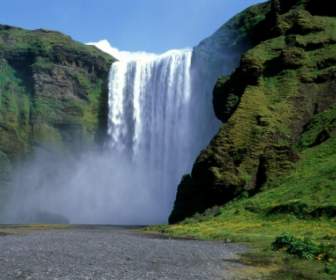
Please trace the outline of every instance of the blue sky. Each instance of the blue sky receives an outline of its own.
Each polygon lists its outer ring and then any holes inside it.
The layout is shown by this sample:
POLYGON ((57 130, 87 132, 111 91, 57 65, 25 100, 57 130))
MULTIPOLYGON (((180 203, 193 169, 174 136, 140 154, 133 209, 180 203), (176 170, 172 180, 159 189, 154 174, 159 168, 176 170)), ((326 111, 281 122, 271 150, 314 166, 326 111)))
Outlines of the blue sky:
POLYGON ((103 39, 108 39, 113 46, 123 50, 161 52, 174 48, 192 47, 219 28, 223 23, 238 12, 251 5, 263 1, 259 0, 2 0, 0 12, 0 23, 13 25, 31 29, 43 28, 61 31, 71 36, 78 41, 86 42, 97 41, 103 39))

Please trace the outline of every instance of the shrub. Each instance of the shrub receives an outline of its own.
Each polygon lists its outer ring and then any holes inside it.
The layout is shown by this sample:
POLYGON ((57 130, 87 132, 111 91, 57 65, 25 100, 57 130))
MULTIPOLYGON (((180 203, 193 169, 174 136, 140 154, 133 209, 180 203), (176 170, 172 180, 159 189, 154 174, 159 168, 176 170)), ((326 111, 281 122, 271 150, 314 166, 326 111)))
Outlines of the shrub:
POLYGON ((326 244, 321 244, 323 243, 318 244, 308 239, 309 238, 301 239, 297 238, 289 234, 284 234, 279 236, 278 236, 272 244, 272 249, 275 251, 281 250, 285 250, 289 254, 297 256, 297 257, 310 260, 315 259, 320 260, 318 261, 334 262, 336 257, 336 248, 334 245, 326 244))
POLYGON ((336 264, 326 264, 325 268, 325 272, 329 274, 334 275, 336 274, 336 264))

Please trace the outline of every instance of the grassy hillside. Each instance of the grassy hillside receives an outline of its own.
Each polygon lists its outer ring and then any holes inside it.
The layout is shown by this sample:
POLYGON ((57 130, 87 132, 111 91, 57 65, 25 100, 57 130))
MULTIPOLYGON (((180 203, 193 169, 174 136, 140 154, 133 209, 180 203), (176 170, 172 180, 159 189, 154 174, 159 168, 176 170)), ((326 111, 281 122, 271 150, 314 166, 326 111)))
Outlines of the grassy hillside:
MULTIPOLYGON (((184 236, 203 239, 216 239, 240 242, 248 242, 254 250, 241 258, 248 264, 269 268, 266 279, 334 279, 335 275, 325 273, 326 264, 317 260, 311 261, 302 260, 296 257, 291 257, 284 253, 276 253, 271 251, 271 244, 277 236, 287 233, 300 238, 308 238, 316 242, 336 245, 336 189, 335 185, 336 177, 336 138, 331 138, 321 145, 307 149, 300 153, 300 158, 289 175, 281 178, 269 185, 265 186, 265 190, 251 197, 240 197, 221 207, 214 207, 209 209, 202 214, 197 214, 176 225, 156 227, 149 229, 173 236, 184 236)), ((332 260, 329 266, 335 266, 332 260)))
POLYGON ((109 69, 113 58, 95 48, 74 41, 69 37, 57 32, 49 31, 40 29, 31 31, 4 25, 0 25, 0 192, 6 184, 11 168, 16 162, 21 160, 35 148, 51 149, 55 147, 67 152, 72 152, 101 140, 106 130, 107 82, 109 69))
POLYGON ((106 132, 107 112, 107 84, 109 68, 114 59, 92 46, 87 46, 73 40, 69 37, 57 32, 40 29, 31 31, 0 24, 0 205, 9 182, 11 172, 17 163, 21 161, 37 148, 49 150, 57 149, 66 153, 72 153, 90 146, 102 140, 106 132))
MULTIPOLYGON (((175 205, 169 221, 175 225, 153 228, 169 235, 184 236, 206 239, 219 239, 249 242, 257 250, 243 257, 247 263, 264 266, 266 279, 334 279, 336 271, 335 256, 336 232, 336 86, 335 82, 336 66, 336 16, 327 1, 285 1, 275 0, 261 6, 262 20, 247 26, 254 45, 241 58, 240 66, 229 76, 220 78, 214 90, 214 109, 218 118, 223 121, 223 126, 206 149, 202 151, 195 163, 191 174, 184 176, 179 187, 175 205), (299 250, 272 252, 271 243, 284 233, 290 234, 290 239, 299 250), (311 250, 310 260, 304 259, 297 251, 311 250), (317 253, 312 248, 326 248, 327 253, 317 253)), ((238 16, 243 21, 244 13, 238 16)))
POLYGON ((254 32, 262 30, 267 26, 269 31, 267 38, 262 40, 242 56, 240 65, 231 76, 219 79, 214 91, 214 107, 216 115, 225 123, 206 149, 202 151, 195 163, 191 174, 184 177, 179 188, 175 205, 170 221, 175 222, 215 205, 221 205, 243 194, 252 196, 281 176, 286 175, 300 158, 300 153, 306 148, 319 145, 334 135, 333 119, 336 102, 336 91, 334 79, 335 72, 336 28, 336 18, 317 15, 313 15, 306 10, 306 6, 302 4, 294 5, 282 14, 273 9, 265 16, 265 20, 255 26, 254 32))
POLYGON ((321 239, 328 237, 336 240, 336 221, 335 217, 336 205, 336 189, 335 185, 336 175, 336 138, 332 138, 317 147, 309 148, 300 154, 301 159, 296 164, 288 176, 279 179, 271 184, 265 186, 265 190, 251 197, 239 197, 222 207, 215 207, 208 210, 203 214, 198 214, 183 221, 182 223, 165 228, 167 232, 178 234, 185 234, 202 238, 233 238, 240 241, 272 239, 283 232, 288 232, 299 236, 310 235, 314 238, 321 239))

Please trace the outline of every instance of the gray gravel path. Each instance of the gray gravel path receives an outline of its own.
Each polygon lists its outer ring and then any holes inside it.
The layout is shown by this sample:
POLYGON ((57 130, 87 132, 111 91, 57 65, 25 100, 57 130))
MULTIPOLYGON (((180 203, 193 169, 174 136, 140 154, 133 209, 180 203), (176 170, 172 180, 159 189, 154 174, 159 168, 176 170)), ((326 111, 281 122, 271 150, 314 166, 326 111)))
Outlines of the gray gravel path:
POLYGON ((242 266, 237 261, 237 253, 244 251, 244 247, 233 244, 226 244, 219 242, 207 242, 203 241, 166 239, 140 234, 128 229, 104 227, 85 227, 76 229, 36 231, 21 235, 14 235, 0 236, 0 280, 20 279, 43 280, 104 280, 114 279, 119 280, 129 279, 134 280, 142 279, 191 280, 201 280, 234 279, 233 272, 242 266))

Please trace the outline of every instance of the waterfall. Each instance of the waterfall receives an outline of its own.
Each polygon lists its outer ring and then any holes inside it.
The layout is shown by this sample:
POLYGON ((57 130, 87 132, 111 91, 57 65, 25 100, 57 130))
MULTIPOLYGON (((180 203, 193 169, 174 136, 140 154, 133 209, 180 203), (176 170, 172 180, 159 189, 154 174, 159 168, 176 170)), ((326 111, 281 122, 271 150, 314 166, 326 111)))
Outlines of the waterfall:
MULTIPOLYGON (((109 103, 108 126, 109 143, 112 161, 115 154, 129 161, 131 170, 140 175, 137 181, 139 189, 144 188, 150 194, 150 198, 143 207, 152 208, 157 214, 155 221, 161 222, 166 220, 172 207, 175 198, 177 185, 183 174, 190 172, 192 164, 201 148, 205 146, 214 132, 216 122, 211 109, 202 118, 206 123, 205 127, 199 124, 196 115, 205 112, 203 107, 211 107, 211 96, 198 91, 192 92, 192 71, 191 67, 193 51, 189 49, 172 50, 160 55, 145 53, 123 53, 119 61, 112 64, 109 79, 109 103), (200 130, 200 126, 206 129, 200 130)), ((135 187, 125 184, 129 188, 135 187)))
POLYGON ((214 115, 212 104, 212 90, 218 75, 231 72, 239 58, 226 51, 227 41, 214 35, 193 49, 172 50, 162 54, 121 52, 111 47, 106 40, 94 45, 119 59, 111 65, 109 80, 108 113, 108 138, 103 150, 84 151, 78 156, 44 150, 37 152, 35 156, 23 164, 14 175, 12 191, 4 206, 5 210, 0 221, 6 223, 61 223, 67 222, 81 224, 150 224, 166 222, 175 200, 177 187, 183 175, 191 172, 192 165, 200 151, 206 146, 217 131, 219 124, 214 115))
POLYGON ((109 99, 108 132, 112 148, 120 152, 130 152, 135 161, 144 160, 151 164, 155 163, 159 154, 165 158, 169 148, 179 149, 179 145, 186 141, 187 133, 183 133, 181 126, 186 125, 188 130, 191 121, 189 108, 191 91, 190 71, 192 50, 181 50, 179 51, 171 51, 162 55, 142 54, 130 60, 116 62, 112 65, 109 78, 109 99))

